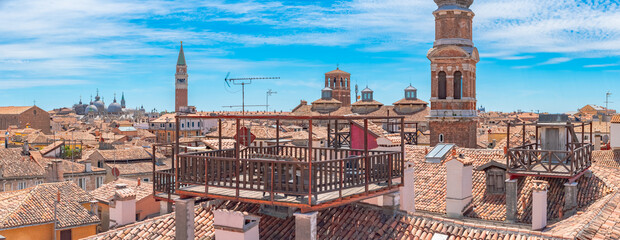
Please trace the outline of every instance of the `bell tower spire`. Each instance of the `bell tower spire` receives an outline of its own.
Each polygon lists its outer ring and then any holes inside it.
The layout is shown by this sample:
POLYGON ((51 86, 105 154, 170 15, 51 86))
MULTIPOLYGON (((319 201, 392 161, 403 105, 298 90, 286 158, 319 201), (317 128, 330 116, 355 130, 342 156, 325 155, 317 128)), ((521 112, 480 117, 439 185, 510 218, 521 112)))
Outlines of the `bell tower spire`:
POLYGON ((187 67, 184 54, 183 46, 181 40, 181 45, 176 66, 175 81, 175 111, 178 112, 182 106, 188 106, 188 80, 187 67))
POLYGON ((453 143, 460 147, 473 148, 477 147, 476 76, 476 65, 479 60, 479 53, 472 40, 472 27, 474 12, 469 8, 474 0, 434 0, 438 7, 433 13, 435 20, 435 41, 427 56, 431 63, 431 112, 429 118, 429 122, 431 146, 441 143, 453 143))

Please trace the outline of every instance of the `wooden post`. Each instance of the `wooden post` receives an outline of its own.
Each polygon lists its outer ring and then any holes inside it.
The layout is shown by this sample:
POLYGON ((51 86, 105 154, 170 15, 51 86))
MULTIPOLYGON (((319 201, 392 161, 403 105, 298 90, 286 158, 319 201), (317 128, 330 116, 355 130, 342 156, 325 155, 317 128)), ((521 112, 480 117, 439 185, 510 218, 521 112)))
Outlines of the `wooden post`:
MULTIPOLYGON (((401 124, 400 122, 401 128, 400 134, 401 136, 401 183, 404 184, 405 180, 404 172, 405 168, 405 150, 404 133, 405 123, 404 125, 405 118, 403 117, 400 118, 401 124)), ((417 130, 417 124, 416 126, 416 132, 417 130)))
POLYGON ((364 118, 364 150, 365 170, 365 192, 368 193, 369 171, 370 171, 368 153, 368 142, 367 138, 368 132, 368 119, 366 118, 364 118))
POLYGON ((329 148, 329 146, 331 138, 331 121, 329 120, 327 120, 327 143, 329 148))
POLYGON ((279 134, 280 124, 280 120, 278 119, 276 119, 276 152, 273 154, 278 155, 279 153, 279 134))
MULTIPOLYGON (((237 136, 235 140, 235 159, 238 164, 239 164, 240 160, 240 147, 239 140, 241 137, 239 134, 240 124, 240 120, 238 117, 236 120, 236 136, 237 136)), ((237 166, 236 167, 236 175, 237 180, 236 191, 236 199, 238 199, 239 195, 239 190, 238 181, 239 177, 238 175, 239 171, 238 170, 239 165, 237 166)))
POLYGON ((217 150, 222 150, 222 120, 220 117, 218 120, 218 139, 219 149, 217 150))
POLYGON ((585 122, 582 122, 582 138, 581 143, 585 143, 585 122))
POLYGON ((506 151, 506 164, 508 169, 512 168, 511 167, 510 162, 510 153, 509 155, 510 147, 510 127, 511 125, 509 121, 507 124, 507 134, 506 151))
POLYGON ((522 145, 525 146, 526 144, 526 125, 524 122, 522 132, 522 145))
POLYGON ((339 120, 335 119, 335 126, 334 130, 335 128, 334 137, 335 138, 334 141, 333 148, 341 147, 339 145, 340 138, 338 134, 338 121, 339 120))
MULTIPOLYGON (((155 172, 156 156, 156 146, 154 143, 152 146, 152 169, 153 181, 153 185, 156 186, 158 185, 157 181, 155 181, 156 176, 155 172)), ((153 196, 155 196, 156 195, 155 190, 155 188, 153 188, 153 196)))
POLYGON ((539 128, 537 124, 535 124, 535 150, 539 149, 538 148, 539 134, 539 128))
POLYGON ((593 146, 594 143, 592 129, 593 131, 593 124, 594 123, 590 122, 590 142, 593 146))
POLYGON ((174 169, 175 175, 175 190, 178 190, 180 185, 179 182, 179 170, 178 172, 180 160, 179 157, 179 144, 180 120, 179 115, 175 115, 176 120, 176 124, 175 135, 176 140, 174 149, 173 154, 177 153, 176 154, 176 163, 177 161, 176 168, 174 169))
POLYGON ((313 174, 312 167, 312 142, 311 144, 312 136, 312 119, 309 119, 308 133, 309 135, 308 140, 309 138, 308 148, 308 152, 307 156, 309 172, 309 188, 308 203, 311 207, 312 205, 312 197, 313 183, 313 179, 312 172, 313 174))

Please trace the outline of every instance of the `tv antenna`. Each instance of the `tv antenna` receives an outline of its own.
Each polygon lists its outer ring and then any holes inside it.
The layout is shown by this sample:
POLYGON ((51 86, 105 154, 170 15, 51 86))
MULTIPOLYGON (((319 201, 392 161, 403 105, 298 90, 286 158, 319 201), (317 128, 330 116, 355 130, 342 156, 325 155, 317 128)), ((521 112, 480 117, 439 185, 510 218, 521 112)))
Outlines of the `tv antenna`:
POLYGON ((273 94, 277 94, 277 92, 273 91, 271 90, 273 89, 269 89, 266 93, 266 112, 270 111, 269 110, 268 98, 273 94))
POLYGON ((231 82, 235 85, 241 85, 242 87, 242 106, 241 104, 242 110, 242 115, 244 115, 245 105, 245 95, 244 93, 245 85, 248 85, 252 83, 252 80, 276 79, 281 79, 278 77, 260 77, 240 78, 229 78, 230 73, 229 71, 226 77, 225 76, 225 81, 229 88, 231 82))

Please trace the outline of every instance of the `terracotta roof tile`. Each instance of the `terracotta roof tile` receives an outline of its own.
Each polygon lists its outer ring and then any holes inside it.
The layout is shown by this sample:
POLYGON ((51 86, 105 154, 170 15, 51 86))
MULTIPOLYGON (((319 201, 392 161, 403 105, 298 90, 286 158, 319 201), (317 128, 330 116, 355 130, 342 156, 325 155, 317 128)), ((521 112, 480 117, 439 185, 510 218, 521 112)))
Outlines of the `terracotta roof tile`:
POLYGON ((9 228, 42 223, 51 223, 54 218, 54 202, 57 197, 57 192, 60 191, 60 204, 58 204, 57 217, 59 223, 59 227, 63 228, 88 224, 94 224, 99 222, 99 218, 91 213, 80 204, 93 200, 91 196, 72 182, 60 182, 58 183, 44 183, 27 189, 9 192, 0 193, 0 229, 9 228))

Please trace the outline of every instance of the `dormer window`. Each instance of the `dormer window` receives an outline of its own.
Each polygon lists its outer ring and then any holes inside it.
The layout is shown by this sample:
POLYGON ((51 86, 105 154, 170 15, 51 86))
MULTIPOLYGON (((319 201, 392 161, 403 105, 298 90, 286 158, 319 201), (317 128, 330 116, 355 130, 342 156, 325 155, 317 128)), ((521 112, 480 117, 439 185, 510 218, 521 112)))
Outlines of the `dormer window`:
POLYGON ((481 166, 476 169, 478 171, 485 171, 486 179, 486 194, 505 194, 506 167, 505 164, 495 160, 492 160, 487 163, 481 166))
POLYGON ((491 168, 486 171, 486 185, 487 193, 492 194, 504 194, 505 192, 505 174, 506 176, 505 170, 497 168, 491 168))

